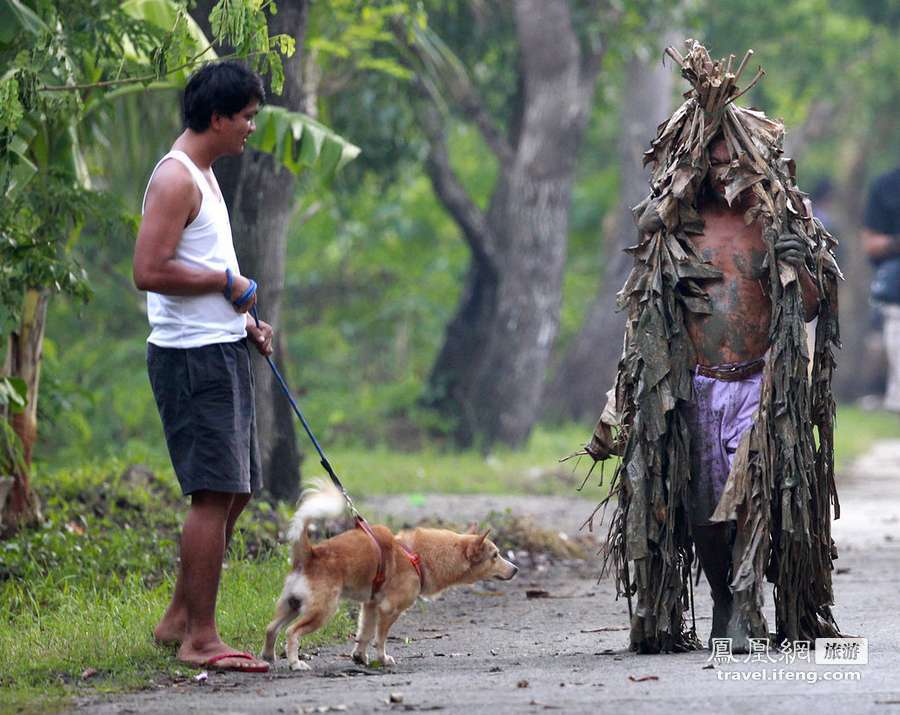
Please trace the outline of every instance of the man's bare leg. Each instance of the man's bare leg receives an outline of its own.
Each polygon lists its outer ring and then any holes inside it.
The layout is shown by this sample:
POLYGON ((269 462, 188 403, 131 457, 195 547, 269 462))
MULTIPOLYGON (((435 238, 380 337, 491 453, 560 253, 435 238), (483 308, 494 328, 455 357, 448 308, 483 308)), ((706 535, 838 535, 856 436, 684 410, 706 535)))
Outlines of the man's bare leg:
MULTIPOLYGON (((159 643, 168 644, 179 644, 184 640, 187 623, 187 611, 184 597, 183 574, 183 559, 179 564, 179 568, 172 600, 164 615, 154 630, 154 637, 159 643)), ((225 527, 226 549, 230 543, 236 521, 239 516, 251 498, 251 494, 234 494, 225 527)))
MULTIPOLYGON (((179 660, 201 666, 211 658, 234 650, 222 641, 218 633, 215 620, 215 606, 226 543, 226 531, 236 495, 216 492, 202 491, 192 495, 192 503, 182 531, 181 552, 181 594, 186 616, 184 638, 178 653, 179 660)), ((251 666, 266 665, 263 661, 239 659, 224 659, 217 663, 220 667, 238 669, 251 666)))
POLYGON ((153 633, 156 641, 161 644, 180 644, 184 638, 187 617, 184 597, 183 576, 183 568, 180 560, 172 599, 165 613, 155 628, 153 633))
POLYGON ((225 546, 226 551, 230 543, 236 521, 243 510, 249 502, 251 498, 251 494, 234 494, 232 504, 227 519, 225 537, 226 539, 225 546))

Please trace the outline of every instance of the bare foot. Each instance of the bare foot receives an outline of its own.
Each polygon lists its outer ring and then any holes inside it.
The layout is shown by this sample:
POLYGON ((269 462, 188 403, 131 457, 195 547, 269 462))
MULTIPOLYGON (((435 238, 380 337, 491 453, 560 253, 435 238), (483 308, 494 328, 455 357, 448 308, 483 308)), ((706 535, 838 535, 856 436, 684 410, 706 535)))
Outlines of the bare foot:
POLYGON ((195 647, 187 642, 182 643, 177 655, 178 661, 197 667, 210 667, 215 669, 242 672, 268 672, 270 664, 247 653, 242 653, 230 647, 220 640, 206 644, 201 647, 195 647))
POLYGON ((155 628, 153 632, 154 639, 158 644, 165 645, 180 645, 184 639, 186 631, 186 621, 184 617, 169 617, 167 613, 155 628))

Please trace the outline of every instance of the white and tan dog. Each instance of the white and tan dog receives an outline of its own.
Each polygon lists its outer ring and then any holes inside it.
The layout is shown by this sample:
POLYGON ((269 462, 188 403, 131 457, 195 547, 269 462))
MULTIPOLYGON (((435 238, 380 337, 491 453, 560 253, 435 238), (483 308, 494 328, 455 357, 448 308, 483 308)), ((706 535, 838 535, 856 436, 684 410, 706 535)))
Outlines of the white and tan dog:
POLYGON ((509 580, 516 575, 519 568, 502 557, 496 545, 483 534, 459 534, 448 530, 419 528, 393 535, 384 525, 374 525, 372 530, 384 557, 384 581, 373 596, 373 583, 378 572, 381 555, 372 538, 361 529, 347 531, 316 545, 310 543, 306 528, 312 520, 338 517, 344 510, 344 498, 331 484, 305 491, 292 522, 289 537, 293 542, 293 564, 277 603, 275 616, 267 628, 263 659, 275 661, 275 642, 280 631, 294 620, 287 633, 287 658, 291 670, 307 670, 309 666, 298 658, 299 638, 322 627, 334 614, 342 597, 361 602, 356 640, 352 655, 355 661, 368 665, 367 649, 373 640, 377 658, 385 665, 393 665, 395 660, 384 651, 389 629, 401 614, 413 604, 419 595, 432 596, 452 586, 471 583, 490 578, 509 580), (420 567, 418 572, 411 554, 417 554, 420 567))

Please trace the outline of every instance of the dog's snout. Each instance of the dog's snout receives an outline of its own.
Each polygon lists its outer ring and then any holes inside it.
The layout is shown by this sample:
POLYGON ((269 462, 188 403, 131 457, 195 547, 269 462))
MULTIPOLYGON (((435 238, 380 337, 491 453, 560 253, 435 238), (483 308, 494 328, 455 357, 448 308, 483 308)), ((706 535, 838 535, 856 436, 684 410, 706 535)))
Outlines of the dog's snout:
POLYGON ((504 559, 504 564, 507 568, 500 573, 495 574, 495 578, 499 580, 510 580, 516 576, 519 570, 519 567, 512 563, 504 559))

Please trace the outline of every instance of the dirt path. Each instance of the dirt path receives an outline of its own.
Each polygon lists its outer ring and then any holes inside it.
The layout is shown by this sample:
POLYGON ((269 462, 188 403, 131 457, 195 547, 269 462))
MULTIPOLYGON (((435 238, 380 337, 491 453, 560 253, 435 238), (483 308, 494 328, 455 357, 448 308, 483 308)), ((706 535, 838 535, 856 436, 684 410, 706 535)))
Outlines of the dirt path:
MULTIPOLYGON (((281 670, 257 677, 211 673, 205 685, 188 684, 101 701, 82 702, 75 711, 97 713, 263 713, 440 711, 450 713, 526 713, 557 709, 572 714, 625 708, 650 713, 763 711, 767 713, 794 712, 811 705, 821 712, 900 713, 900 595, 900 443, 883 441, 841 479, 842 517, 833 530, 841 553, 834 579, 837 621, 845 632, 869 637, 869 664, 858 667, 776 663, 737 663, 712 667, 708 650, 679 655, 637 656, 627 652, 627 605, 614 600, 614 586, 608 578, 597 584, 595 563, 525 563, 517 580, 452 591, 441 599, 415 607, 395 626, 390 650, 399 664, 388 672, 359 668, 348 659, 350 644, 320 650, 311 660, 312 672, 294 673, 281 670), (855 670, 861 674, 859 681, 834 680, 855 670), (800 673, 816 672, 819 681, 796 680, 800 673), (541 598, 529 598, 529 591, 545 592, 541 598)), ((451 497, 432 496, 422 506, 395 498, 372 501, 369 508, 403 518, 416 518, 421 510, 464 521, 508 506, 517 513, 532 513, 547 527, 573 533, 590 510, 590 503, 580 499, 451 497)), ((710 603, 704 585, 696 589, 698 631, 704 640, 708 632, 710 603)))

